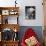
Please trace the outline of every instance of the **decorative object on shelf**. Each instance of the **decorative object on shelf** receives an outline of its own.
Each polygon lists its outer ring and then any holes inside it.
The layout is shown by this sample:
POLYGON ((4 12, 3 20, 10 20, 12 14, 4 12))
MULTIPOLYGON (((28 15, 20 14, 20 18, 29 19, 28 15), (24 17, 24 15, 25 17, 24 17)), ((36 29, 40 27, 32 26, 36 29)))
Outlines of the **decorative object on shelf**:
POLYGON ((10 10, 10 13, 8 14, 13 15, 17 15, 18 12, 15 10, 10 10))
POLYGON ((17 32, 16 28, 14 27, 13 31, 14 29, 14 32, 17 32))
POLYGON ((31 19, 35 19, 36 15, 35 13, 36 9, 35 11, 35 6, 25 6, 25 18, 31 20, 31 19))
POLYGON ((2 32, 2 40, 6 41, 11 40, 12 40, 12 30, 8 28, 5 28, 2 32))
POLYGON ((15 8, 17 3, 16 1, 18 0, 15 0, 15 8))
POLYGON ((8 24, 8 16, 4 16, 3 14, 2 23, 4 24, 8 24))
POLYGON ((14 41, 17 40, 18 40, 18 33, 15 27, 14 29, 14 33, 15 31, 14 36, 14 41))
POLYGON ((9 10, 2 10, 2 15, 9 15, 9 10))
POLYGON ((8 19, 9 18, 5 19, 5 24, 8 24, 8 19))
POLYGON ((9 28, 5 28, 2 32, 2 40, 7 41, 11 40, 14 41, 18 40, 18 32, 15 32, 9 28))
POLYGON ((16 41, 14 40, 19 40, 18 37, 18 32, 14 32, 13 40, 16 41))

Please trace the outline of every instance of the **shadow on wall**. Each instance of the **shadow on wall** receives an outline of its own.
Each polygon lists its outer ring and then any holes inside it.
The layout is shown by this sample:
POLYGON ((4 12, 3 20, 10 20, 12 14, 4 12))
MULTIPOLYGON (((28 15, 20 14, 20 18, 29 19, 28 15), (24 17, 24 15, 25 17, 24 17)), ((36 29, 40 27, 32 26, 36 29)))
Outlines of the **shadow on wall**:
POLYGON ((38 38, 41 43, 43 43, 43 35, 42 31, 43 33, 42 26, 21 26, 20 28, 19 37, 20 41, 21 41, 23 37, 25 32, 28 28, 32 28, 34 31, 35 32, 36 32, 38 38))

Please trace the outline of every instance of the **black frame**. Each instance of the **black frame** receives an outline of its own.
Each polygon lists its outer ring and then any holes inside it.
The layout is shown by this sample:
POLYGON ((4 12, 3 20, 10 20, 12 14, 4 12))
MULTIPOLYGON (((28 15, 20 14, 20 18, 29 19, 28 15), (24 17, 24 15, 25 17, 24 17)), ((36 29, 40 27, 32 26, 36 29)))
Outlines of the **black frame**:
POLYGON ((36 18, 36 9, 35 6, 25 6, 25 17, 26 19, 35 19, 36 18), (30 9, 33 9, 32 11, 30 9), (33 10, 34 10, 34 11, 33 10))

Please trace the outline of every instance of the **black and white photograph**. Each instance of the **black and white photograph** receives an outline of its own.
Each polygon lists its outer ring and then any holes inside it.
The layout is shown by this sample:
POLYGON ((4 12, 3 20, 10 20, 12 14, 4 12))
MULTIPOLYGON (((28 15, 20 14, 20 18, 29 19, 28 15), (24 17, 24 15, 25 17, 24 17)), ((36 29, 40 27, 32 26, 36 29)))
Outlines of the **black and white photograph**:
POLYGON ((36 9, 35 11, 35 6, 25 6, 25 18, 28 19, 35 19, 35 13, 36 9))

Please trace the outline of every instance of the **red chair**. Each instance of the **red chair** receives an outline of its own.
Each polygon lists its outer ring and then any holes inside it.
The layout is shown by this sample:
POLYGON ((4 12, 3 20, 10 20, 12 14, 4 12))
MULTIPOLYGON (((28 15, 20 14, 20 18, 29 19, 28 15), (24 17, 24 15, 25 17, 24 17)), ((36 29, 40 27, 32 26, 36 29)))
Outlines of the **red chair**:
MULTIPOLYGON (((30 28, 28 29, 27 30, 25 33, 24 37, 22 39, 21 46, 27 46, 25 42, 26 38, 27 40, 28 38, 33 36, 37 39, 37 35, 36 34, 33 30, 33 29, 30 28)), ((38 42, 37 43, 35 46, 41 46, 40 42, 37 40, 38 42)))

